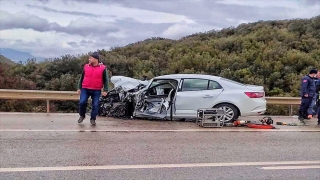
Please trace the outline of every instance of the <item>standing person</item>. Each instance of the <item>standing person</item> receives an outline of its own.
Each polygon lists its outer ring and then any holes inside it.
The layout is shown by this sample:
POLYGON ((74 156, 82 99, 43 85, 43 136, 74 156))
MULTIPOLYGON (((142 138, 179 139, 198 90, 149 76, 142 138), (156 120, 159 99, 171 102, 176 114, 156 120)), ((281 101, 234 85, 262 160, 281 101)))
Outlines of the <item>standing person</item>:
POLYGON ((82 75, 78 84, 78 89, 77 91, 80 95, 79 112, 80 118, 78 119, 78 123, 81 123, 85 118, 87 103, 89 97, 91 96, 92 102, 92 108, 90 122, 92 125, 96 125, 95 120, 96 122, 96 116, 98 115, 99 101, 101 94, 102 87, 104 87, 103 90, 102 95, 106 97, 108 90, 108 82, 109 84, 108 75, 108 71, 105 65, 102 64, 99 59, 99 53, 97 52, 93 52, 89 57, 89 63, 84 65, 82 75))
POLYGON ((319 76, 320 72, 319 74, 320 71, 318 71, 318 81, 316 83, 316 92, 318 93, 317 102, 317 113, 318 125, 320 125, 320 82, 319 78, 320 80, 320 74, 319 76))
POLYGON ((317 73, 317 70, 313 69, 311 70, 310 70, 309 74, 303 77, 302 79, 301 86, 300 90, 301 102, 299 109, 299 120, 305 123, 304 120, 307 116, 308 114, 308 110, 312 102, 313 96, 315 95, 316 89, 314 78, 317 73))
MULTIPOLYGON (((316 115, 317 113, 317 107, 314 113, 314 106, 315 106, 319 95, 318 91, 316 91, 313 97, 310 107, 308 109, 308 119, 311 119, 315 113, 316 115)), ((314 78, 315 83, 316 85, 319 80, 320 76, 320 72, 319 70, 314 78)))

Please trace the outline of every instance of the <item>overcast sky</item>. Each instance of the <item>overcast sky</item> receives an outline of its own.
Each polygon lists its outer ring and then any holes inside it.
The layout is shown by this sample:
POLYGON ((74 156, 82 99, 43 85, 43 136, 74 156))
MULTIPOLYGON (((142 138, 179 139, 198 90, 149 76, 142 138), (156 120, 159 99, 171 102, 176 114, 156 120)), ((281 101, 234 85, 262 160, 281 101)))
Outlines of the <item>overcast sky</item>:
POLYGON ((241 23, 252 22, 260 20, 272 20, 298 18, 309 18, 320 14, 320 0, 0 0, 0 21, 1 25, 0 34, 0 46, 3 48, 11 48, 16 50, 30 52, 32 55, 40 57, 58 57, 65 54, 70 54, 85 53, 99 49, 108 49, 114 46, 123 46, 138 41, 153 37, 162 37, 176 39, 198 32, 208 31, 214 29, 219 30, 227 27, 239 25, 241 23))

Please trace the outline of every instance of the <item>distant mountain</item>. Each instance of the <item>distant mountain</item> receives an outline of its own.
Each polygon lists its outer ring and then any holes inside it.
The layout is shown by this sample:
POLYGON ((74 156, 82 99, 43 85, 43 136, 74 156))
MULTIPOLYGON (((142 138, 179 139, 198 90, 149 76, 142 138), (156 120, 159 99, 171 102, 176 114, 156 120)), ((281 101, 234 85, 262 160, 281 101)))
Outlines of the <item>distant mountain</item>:
POLYGON ((13 49, 7 48, 0 48, 0 55, 1 55, 15 62, 19 62, 20 61, 24 62, 28 60, 29 59, 35 58, 38 60, 36 61, 41 61, 45 58, 37 57, 36 57, 27 52, 18 51, 13 49))
POLYGON ((12 65, 16 63, 11 60, 7 58, 2 55, 0 55, 0 63, 1 63, 12 65))

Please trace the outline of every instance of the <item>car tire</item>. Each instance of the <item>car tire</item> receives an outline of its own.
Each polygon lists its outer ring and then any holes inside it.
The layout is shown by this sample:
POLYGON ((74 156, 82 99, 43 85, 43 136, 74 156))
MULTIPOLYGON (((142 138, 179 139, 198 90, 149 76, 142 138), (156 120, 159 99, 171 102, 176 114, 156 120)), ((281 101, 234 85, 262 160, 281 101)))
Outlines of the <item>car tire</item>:
POLYGON ((236 107, 233 105, 225 103, 221 104, 220 104, 212 108, 224 109, 226 111, 226 115, 222 116, 218 116, 218 120, 222 122, 223 120, 225 124, 226 123, 231 123, 235 121, 239 116, 239 113, 236 107))

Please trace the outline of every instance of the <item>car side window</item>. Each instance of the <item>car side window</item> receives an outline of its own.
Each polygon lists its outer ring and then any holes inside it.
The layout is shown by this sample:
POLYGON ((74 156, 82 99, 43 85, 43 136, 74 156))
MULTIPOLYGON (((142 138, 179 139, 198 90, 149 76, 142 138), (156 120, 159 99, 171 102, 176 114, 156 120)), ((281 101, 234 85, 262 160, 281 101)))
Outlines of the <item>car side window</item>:
POLYGON ((182 85, 181 91, 195 91, 208 90, 221 89, 222 87, 218 82, 210 80, 202 79, 184 79, 182 85))
POLYGON ((208 88, 208 80, 202 79, 184 79, 182 86, 182 91, 194 91, 207 90, 208 88))
POLYGON ((208 89, 210 90, 217 89, 222 89, 222 87, 218 82, 210 80, 209 83, 208 89))

